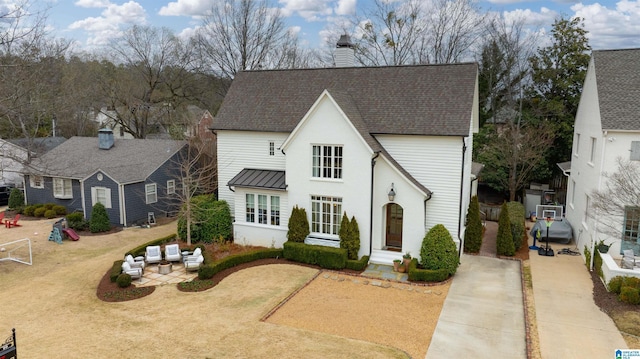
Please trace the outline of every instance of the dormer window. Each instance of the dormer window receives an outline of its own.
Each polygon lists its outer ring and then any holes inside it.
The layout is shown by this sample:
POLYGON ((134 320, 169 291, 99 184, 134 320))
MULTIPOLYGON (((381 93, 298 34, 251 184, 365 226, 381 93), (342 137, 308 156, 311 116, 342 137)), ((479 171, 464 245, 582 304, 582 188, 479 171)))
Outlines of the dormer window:
POLYGON ((325 178, 342 179, 342 168, 343 148, 342 146, 320 145, 313 145, 312 164, 312 176, 318 178, 325 178))

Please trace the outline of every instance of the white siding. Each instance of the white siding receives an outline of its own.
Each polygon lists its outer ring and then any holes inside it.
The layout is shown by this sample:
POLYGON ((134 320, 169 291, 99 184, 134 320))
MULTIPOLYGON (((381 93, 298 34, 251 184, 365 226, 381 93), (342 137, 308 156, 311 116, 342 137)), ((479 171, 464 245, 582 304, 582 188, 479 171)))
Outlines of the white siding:
POLYGON ((217 137, 218 175, 219 199, 224 200, 228 202, 233 214, 235 209, 233 192, 228 188, 227 183, 244 168, 266 169, 273 170, 285 170, 285 157, 278 149, 282 143, 286 139, 287 133, 272 133, 241 131, 217 131, 217 137), (276 149, 274 156, 269 156, 269 141, 274 141, 276 149))
MULTIPOLYGON (((460 201, 462 162, 462 151, 463 141, 461 137, 407 136, 399 136, 385 135, 376 137, 398 163, 406 169, 417 180, 434 193, 432 197, 426 204, 426 231, 437 224, 443 224, 455 239, 458 235, 458 221, 460 209, 459 205, 460 201)), ((470 172, 470 163, 464 169, 470 172)))
POLYGON ((265 190, 237 188, 234 196, 236 203, 235 211, 234 234, 234 242, 241 244, 248 244, 269 247, 273 246, 280 249, 286 240, 286 236, 288 229, 288 220, 290 216, 290 212, 288 202, 287 192, 283 191, 269 191, 265 190), (245 215, 246 201, 246 193, 251 193, 256 195, 256 206, 257 204, 257 194, 263 194, 269 196, 280 196, 280 226, 267 225, 255 223, 247 223, 245 215))

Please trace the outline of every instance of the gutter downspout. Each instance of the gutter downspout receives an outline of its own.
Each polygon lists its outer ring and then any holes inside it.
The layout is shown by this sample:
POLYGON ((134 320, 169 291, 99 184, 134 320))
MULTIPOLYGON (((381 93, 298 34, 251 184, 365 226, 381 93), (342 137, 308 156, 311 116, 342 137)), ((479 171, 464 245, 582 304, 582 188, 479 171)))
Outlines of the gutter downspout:
MULTIPOLYGON (((608 131, 605 130, 603 134, 602 149, 601 153, 600 170, 600 174, 598 180, 598 185, 597 190, 600 191, 602 182, 602 172, 605 154, 606 145, 607 141, 608 131)), ((595 254, 595 243, 597 239, 598 233, 598 222, 594 219, 594 235, 591 239, 591 253, 590 266, 589 264, 590 271, 593 271, 593 267, 595 254)), ((599 213, 597 211, 594 218, 598 218, 599 213)))
POLYGON ((460 194, 459 199, 458 234, 458 238, 460 242, 459 255, 460 259, 463 249, 463 238, 461 238, 462 214, 462 207, 463 191, 462 191, 464 183, 464 178, 465 158, 467 146, 464 137, 462 137, 462 160, 461 171, 460 194))
POLYGON ((374 178, 374 168, 376 163, 376 159, 379 157, 380 151, 375 151, 375 156, 371 160, 371 181, 370 186, 371 184, 370 195, 370 234, 369 253, 369 257, 371 256, 372 252, 373 229, 373 212, 374 178))

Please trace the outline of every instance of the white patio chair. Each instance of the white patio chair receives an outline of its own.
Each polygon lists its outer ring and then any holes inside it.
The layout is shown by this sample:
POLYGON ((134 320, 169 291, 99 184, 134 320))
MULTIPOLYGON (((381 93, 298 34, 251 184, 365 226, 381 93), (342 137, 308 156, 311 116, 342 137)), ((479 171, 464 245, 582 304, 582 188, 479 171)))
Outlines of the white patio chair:
POLYGON ((202 254, 200 254, 195 257, 190 255, 184 263, 185 269, 187 271, 194 271, 199 269, 202 264, 204 260, 204 258, 202 254))
POLYGON ((125 261, 122 265, 122 273, 125 273, 130 275, 132 279, 141 279, 143 271, 142 268, 132 268, 129 263, 125 261))
POLYGON ((623 251, 623 257, 621 263, 621 268, 626 269, 634 269, 637 264, 635 259, 634 250, 632 249, 628 249, 623 251))
POLYGON ((144 260, 142 260, 136 261, 132 255, 130 254, 129 254, 125 256, 125 262, 129 263, 130 267, 135 268, 142 268, 144 271, 145 264, 144 260))
POLYGON ((145 258, 147 263, 159 263, 162 259, 162 255, 161 251, 160 246, 147 246, 146 249, 146 253, 145 258))
POLYGON ((182 256, 179 249, 179 245, 177 244, 170 244, 165 246, 165 260, 172 262, 180 261, 182 260, 182 256))

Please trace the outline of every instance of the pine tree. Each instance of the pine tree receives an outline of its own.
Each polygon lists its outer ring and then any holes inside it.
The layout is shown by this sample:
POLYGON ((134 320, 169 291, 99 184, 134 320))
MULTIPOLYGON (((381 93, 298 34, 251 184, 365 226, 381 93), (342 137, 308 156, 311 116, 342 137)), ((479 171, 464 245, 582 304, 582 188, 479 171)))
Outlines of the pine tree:
POLYGON ((468 210, 466 228, 464 236, 464 251, 470 253, 479 253, 482 244, 483 228, 480 216, 480 210, 477 196, 473 196, 468 210))
POLYGON ((307 217, 306 211, 304 208, 300 208, 296 205, 293 209, 289 221, 288 226, 287 239, 293 242, 304 242, 305 238, 309 235, 309 223, 307 217))
POLYGON ((110 224, 108 215, 104 206, 100 203, 96 203, 93 207, 89 225, 90 232, 95 233, 100 232, 104 232, 109 231, 111 227, 110 224))
POLYGON ((350 228, 351 242, 350 240, 351 245, 349 249, 349 259, 358 260, 358 253, 360 249, 360 236, 359 227, 357 221, 353 215, 350 222, 350 228))
POLYGON ((497 255, 508 256, 513 256, 515 253, 515 249, 511 227, 508 209, 506 202, 501 206, 501 212, 499 218, 497 238, 497 255))

